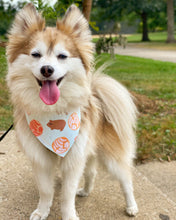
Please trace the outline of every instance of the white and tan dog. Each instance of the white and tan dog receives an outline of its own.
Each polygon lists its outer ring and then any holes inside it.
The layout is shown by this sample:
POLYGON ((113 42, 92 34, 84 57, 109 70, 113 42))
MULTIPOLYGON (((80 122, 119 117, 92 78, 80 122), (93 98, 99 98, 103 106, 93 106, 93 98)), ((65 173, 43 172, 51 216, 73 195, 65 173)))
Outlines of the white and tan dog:
POLYGON ((32 4, 27 4, 16 16, 9 34, 9 41, 7 49, 8 65, 7 83, 11 93, 11 98, 14 108, 14 112, 15 128, 19 143, 24 152, 32 162, 34 172, 39 191, 40 197, 37 209, 31 215, 30 220, 41 220, 46 219, 49 214, 52 203, 54 191, 55 166, 59 164, 63 179, 61 192, 62 197, 61 212, 63 220, 79 219, 76 213, 75 206, 75 195, 86 196, 91 192, 96 173, 95 161, 97 160, 116 178, 120 181, 126 200, 126 211, 130 216, 134 216, 138 211, 137 205, 134 198, 131 173, 132 161, 135 155, 136 142, 134 133, 136 118, 136 109, 131 97, 127 90, 121 85, 113 79, 100 73, 92 73, 93 49, 93 45, 91 39, 91 34, 86 20, 77 7, 73 5, 68 9, 62 20, 58 20, 56 27, 45 27, 45 21, 32 4), (67 127, 73 130, 77 130, 77 134, 74 138, 74 143, 69 143, 69 138, 58 134, 67 127), (59 137, 55 141, 50 140, 52 151, 45 147, 44 139, 49 140, 51 134, 47 133, 49 130, 59 137), (77 189, 80 178, 84 172, 86 186, 82 189, 77 189), (42 123, 47 123, 47 131, 42 127, 42 123), (54 120, 52 115, 57 118, 63 115, 63 119, 54 120), (45 132, 48 137, 41 138, 45 132), (76 110, 81 115, 77 118, 76 110), (67 117, 71 118, 67 122, 67 117), (66 155, 61 154, 65 152, 66 155))

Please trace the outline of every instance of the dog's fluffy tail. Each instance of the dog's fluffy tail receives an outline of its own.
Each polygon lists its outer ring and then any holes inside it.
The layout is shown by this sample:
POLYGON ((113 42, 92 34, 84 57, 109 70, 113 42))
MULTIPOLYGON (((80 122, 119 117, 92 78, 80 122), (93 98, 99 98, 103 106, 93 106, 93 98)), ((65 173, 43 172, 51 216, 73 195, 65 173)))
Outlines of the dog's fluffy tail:
POLYGON ((98 70, 92 77, 92 87, 93 95, 99 100, 101 108, 102 113, 105 117, 106 121, 112 125, 120 141, 121 145, 126 152, 127 150, 129 155, 130 151, 133 157, 135 153, 136 141, 135 134, 136 120, 137 110, 132 97, 125 87, 123 86, 115 80, 108 76, 103 74, 98 70))

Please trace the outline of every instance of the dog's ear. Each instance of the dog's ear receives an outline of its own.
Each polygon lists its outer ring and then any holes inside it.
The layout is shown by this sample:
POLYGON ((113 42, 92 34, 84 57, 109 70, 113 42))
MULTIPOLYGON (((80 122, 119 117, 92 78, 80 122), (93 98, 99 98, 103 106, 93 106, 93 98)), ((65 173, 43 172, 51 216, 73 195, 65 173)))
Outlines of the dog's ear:
POLYGON ((11 29, 10 32, 10 34, 23 34, 23 35, 27 33, 32 33, 36 31, 41 31, 44 29, 45 25, 45 21, 40 13, 37 12, 35 7, 32 3, 28 3, 28 4, 24 6, 24 8, 17 13, 11 29))
POLYGON ((81 12, 75 5, 71 5, 66 12, 62 20, 58 20, 57 23, 57 29, 63 32, 71 37, 74 41, 74 42, 78 49, 82 60, 85 67, 87 71, 90 69, 91 63, 93 56, 92 57, 94 47, 93 46, 91 34, 91 31, 90 31, 88 22, 81 12))
POLYGON ((66 30, 78 37, 87 37, 86 40, 90 40, 91 35, 90 33, 89 26, 87 21, 84 17, 80 10, 74 5, 71 5, 67 10, 61 22, 59 20, 57 23, 57 28, 59 29, 64 27, 62 27, 63 25, 68 29, 66 30))

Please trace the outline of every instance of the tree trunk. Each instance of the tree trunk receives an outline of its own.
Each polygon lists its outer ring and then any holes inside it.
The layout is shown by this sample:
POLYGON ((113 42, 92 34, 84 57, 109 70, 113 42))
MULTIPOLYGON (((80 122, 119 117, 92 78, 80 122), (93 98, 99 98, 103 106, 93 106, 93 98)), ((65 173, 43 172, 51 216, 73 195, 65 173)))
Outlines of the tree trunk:
POLYGON ((83 13, 85 17, 88 21, 90 20, 90 16, 92 5, 92 0, 83 0, 83 13))
POLYGON ((141 16, 142 20, 142 41, 150 41, 149 38, 148 33, 147 18, 147 13, 146 12, 142 12, 141 16))
POLYGON ((174 4, 173 0, 167 0, 167 43, 170 43, 175 42, 174 33, 174 4))

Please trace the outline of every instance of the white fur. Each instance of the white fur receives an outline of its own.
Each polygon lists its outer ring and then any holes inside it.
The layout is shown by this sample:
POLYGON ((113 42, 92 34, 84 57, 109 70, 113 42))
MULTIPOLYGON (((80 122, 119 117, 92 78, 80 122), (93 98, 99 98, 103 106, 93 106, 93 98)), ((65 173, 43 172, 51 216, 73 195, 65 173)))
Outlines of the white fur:
POLYGON ((40 195, 38 206, 31 215, 30 220, 45 220, 49 214, 52 203, 54 192, 54 186, 55 168, 58 161, 62 175, 61 204, 62 220, 79 220, 75 208, 75 195, 86 196, 92 191, 96 173, 96 163, 97 159, 114 177, 120 181, 126 200, 127 207, 126 210, 130 216, 134 216, 138 211, 133 192, 131 173, 132 161, 135 155, 136 142, 134 133, 136 117, 136 110, 131 97, 127 90, 121 85, 111 78, 101 74, 89 72, 92 59, 92 46, 90 32, 88 28, 88 23, 77 8, 73 5, 67 12, 63 19, 58 25, 63 31, 70 34, 70 40, 73 40, 74 49, 79 51, 80 56, 70 57, 71 52, 67 50, 62 39, 56 39, 61 41, 56 44, 51 52, 47 53, 48 49, 45 43, 42 39, 35 42, 29 53, 21 53, 13 60, 14 54, 11 54, 16 46, 13 35, 17 35, 20 30, 20 41, 23 36, 22 29, 26 30, 24 34, 34 33, 36 27, 39 27, 40 34, 42 34, 43 21, 41 15, 38 15, 33 6, 29 3, 16 17, 15 22, 12 27, 10 41, 7 51, 9 60, 8 69, 7 81, 11 94, 11 99, 14 106, 14 116, 16 133, 21 147, 32 163, 33 168, 40 195), (52 112, 59 114, 69 112, 78 107, 81 109, 81 123, 79 135, 74 144, 66 156, 62 159, 44 147, 42 145, 32 133, 26 121, 25 112, 37 114, 47 114, 52 112), (54 74, 48 79, 56 80, 63 76, 65 77, 59 85, 60 93, 60 98, 54 105, 50 106, 43 103, 39 96, 40 88, 36 79, 45 80, 41 74, 39 69, 44 65, 51 65, 54 69, 54 74), (77 190, 78 184, 84 170, 85 184, 83 189, 77 190), (41 53, 42 57, 38 59, 31 56, 32 51, 41 53), (66 59, 60 60, 56 57, 61 53, 68 55, 66 59), (40 24, 37 23, 38 18, 40 18, 40 24), (30 27, 34 25, 34 30, 30 27), (66 26, 65 30, 62 25, 66 26))
POLYGON ((35 58, 31 56, 31 62, 30 62, 27 64, 29 69, 31 70, 35 77, 39 79, 39 80, 43 80, 46 79, 42 76, 40 71, 43 66, 49 65, 54 68, 54 72, 51 77, 48 78, 48 80, 56 80, 64 76, 69 70, 70 64, 70 62, 75 62, 75 59, 77 58, 70 58, 70 53, 67 51, 66 50, 63 45, 59 43, 54 47, 53 52, 51 52, 48 56, 47 52, 47 48, 45 43, 43 42, 37 42, 35 48, 32 48, 31 53, 38 52, 42 55, 41 59, 35 58), (56 57, 60 54, 62 54, 67 56, 68 57, 64 60, 60 60, 56 57))

